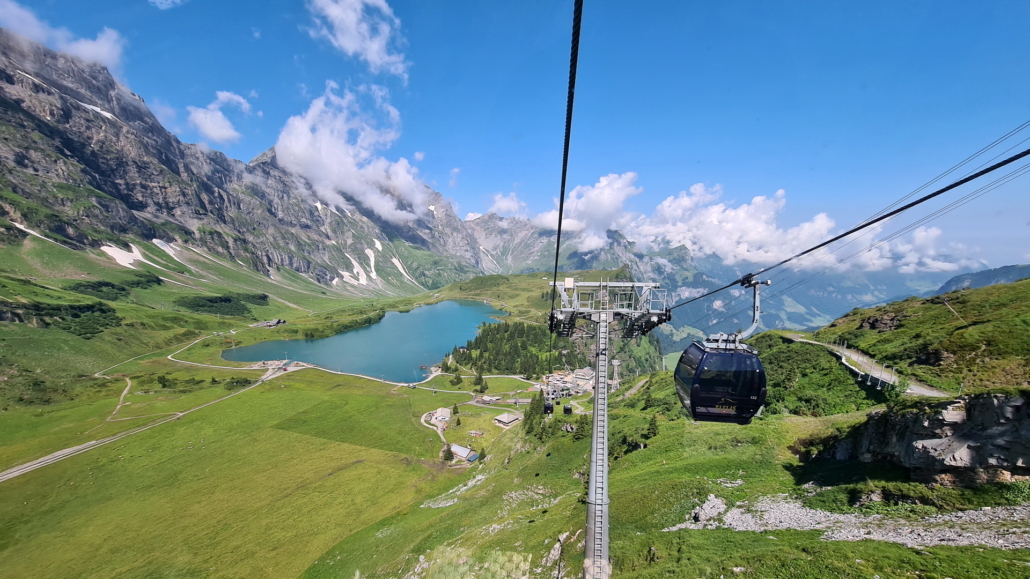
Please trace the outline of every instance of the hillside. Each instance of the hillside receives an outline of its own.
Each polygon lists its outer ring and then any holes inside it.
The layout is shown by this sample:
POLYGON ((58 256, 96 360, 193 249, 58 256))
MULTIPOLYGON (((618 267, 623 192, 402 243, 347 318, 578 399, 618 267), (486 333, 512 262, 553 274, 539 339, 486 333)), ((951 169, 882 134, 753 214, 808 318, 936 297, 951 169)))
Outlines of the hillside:
POLYGON ((1000 284, 1010 283, 1024 279, 1030 278, 1030 264, 1012 265, 976 272, 963 274, 953 277, 940 287, 934 294, 941 294, 964 289, 972 289, 1000 284))
POLYGON ((1030 350, 1030 279, 1013 283, 952 292, 924 299, 913 298, 870 309, 857 309, 815 333, 816 338, 822 341, 847 340, 849 347, 857 347, 888 366, 897 366, 899 373, 911 376, 935 386, 955 392, 964 383, 964 391, 1024 387, 1030 384, 1030 363, 1025 356, 1030 350))

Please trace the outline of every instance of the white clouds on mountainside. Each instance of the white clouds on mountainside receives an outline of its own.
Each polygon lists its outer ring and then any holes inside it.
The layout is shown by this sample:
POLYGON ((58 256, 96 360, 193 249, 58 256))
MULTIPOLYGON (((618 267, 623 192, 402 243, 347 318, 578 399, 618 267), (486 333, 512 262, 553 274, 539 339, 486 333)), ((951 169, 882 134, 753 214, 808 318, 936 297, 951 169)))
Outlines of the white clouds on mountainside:
MULTIPOLYGON (((720 184, 709 188, 700 183, 662 201, 649 216, 624 210, 626 201, 643 191, 635 185, 637 174, 629 172, 620 175, 609 173, 592 186, 578 186, 567 194, 562 229, 571 233, 580 251, 587 252, 607 246, 606 230, 618 230, 645 248, 685 246, 694 256, 716 255, 727 265, 745 264, 770 265, 819 243, 834 235, 835 221, 823 212, 796 226, 784 229, 777 224, 777 218, 786 205, 786 193, 781 189, 771 196, 756 196, 747 203, 732 206, 720 200, 723 192, 720 184)), ((836 266, 854 253, 859 252, 847 265, 867 271, 876 271, 894 267, 901 273, 953 271, 978 264, 966 257, 967 249, 959 244, 950 244, 945 252, 938 248, 940 229, 920 227, 913 231, 909 240, 887 238, 867 251, 861 251, 879 237, 881 230, 874 227, 849 248, 836 254, 821 250, 792 266, 806 269, 836 266)), ((556 209, 539 214, 531 220, 539 227, 557 229, 558 213, 556 209)), ((502 200, 508 207, 521 203, 514 193, 502 200)))
MULTIPOLYGON (((610 229, 623 230, 633 220, 633 215, 625 212, 622 207, 626 200, 643 191, 633 185, 637 178, 637 173, 628 172, 621 175, 611 174, 601 177, 594 186, 578 186, 566 195, 562 229, 578 233, 578 249, 585 252, 601 248, 607 243, 606 231, 610 229)), ((558 221, 558 209, 538 214, 533 220, 537 226, 556 230, 558 221)))
POLYGON ((507 195, 500 193, 493 195, 493 204, 488 211, 504 217, 517 216, 524 216, 527 205, 524 201, 519 200, 515 192, 512 192, 507 195))
POLYGON ((241 135, 222 111, 222 107, 228 105, 237 107, 246 114, 251 113, 251 105, 245 98, 235 93, 224 91, 217 91, 215 100, 204 108, 190 106, 186 107, 189 112, 188 121, 204 138, 220 144, 230 143, 238 141, 241 135))
POLYGON ((291 117, 282 130, 275 146, 277 160, 282 168, 306 178, 321 201, 343 207, 349 207, 348 198, 353 199, 386 220, 395 223, 409 221, 426 213, 426 188, 417 178, 417 170, 403 157, 394 163, 376 154, 389 146, 398 138, 399 113, 386 100, 385 88, 363 85, 354 91, 346 90, 339 94, 339 86, 329 81, 324 94, 314 100, 304 114, 291 117), (390 120, 388 126, 379 129, 376 122, 376 116, 390 120), (372 106, 362 107, 362 100, 371 102, 372 106), (378 115, 369 114, 367 110, 376 110, 378 115))
POLYGON ((40 19, 30 10, 11 0, 0 0, 0 27, 6 28, 22 36, 87 61, 102 64, 116 74, 120 74, 124 48, 126 43, 125 39, 118 31, 105 27, 95 39, 77 38, 66 28, 55 28, 40 19))
POLYGON ((409 63, 405 59, 405 54, 393 51, 397 44, 404 43, 399 33, 400 21, 385 0, 308 0, 307 5, 312 15, 314 26, 308 31, 313 38, 323 38, 329 41, 333 46, 351 57, 357 57, 366 62, 372 73, 385 72, 399 76, 406 81, 409 63))

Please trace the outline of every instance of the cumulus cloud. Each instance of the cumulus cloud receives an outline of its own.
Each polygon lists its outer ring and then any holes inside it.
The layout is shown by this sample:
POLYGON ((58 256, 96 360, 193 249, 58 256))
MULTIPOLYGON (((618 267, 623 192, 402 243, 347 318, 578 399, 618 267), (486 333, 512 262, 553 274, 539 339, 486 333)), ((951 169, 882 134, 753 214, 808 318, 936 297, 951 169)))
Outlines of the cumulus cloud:
POLYGON ((474 212, 471 212, 466 215, 465 220, 466 221, 471 221, 483 216, 483 214, 474 212))
POLYGON ((385 72, 399 76, 406 81, 409 64, 405 59, 405 55, 395 51, 396 45, 404 42, 399 33, 400 21, 385 0, 308 0, 307 5, 312 15, 314 25, 309 31, 312 37, 326 39, 335 47, 349 56, 359 58, 367 63, 372 73, 385 72))
MULTIPOLYGON (((603 177, 593 186, 576 186, 566 197, 562 227, 564 231, 577 232, 577 244, 580 251, 586 252, 601 248, 607 243, 607 229, 624 229, 632 222, 634 215, 623 210, 624 203, 631 197, 641 193, 642 189, 634 186, 638 174, 630 172, 620 175, 610 174, 603 177)), ((557 229, 559 211, 555 209, 538 215, 532 221, 539 226, 551 229, 557 229)))
POLYGON ((417 170, 404 158, 392 162, 376 154, 392 144, 398 137, 399 112, 387 102, 388 94, 384 87, 363 85, 352 91, 346 90, 341 93, 337 84, 328 81, 325 93, 313 100, 305 114, 290 117, 280 134, 274 149, 280 166, 304 178, 310 183, 315 194, 324 202, 347 208, 352 200, 368 208, 387 221, 398 223, 409 221, 425 214, 427 205, 427 189, 417 178, 417 170), (386 126, 380 127, 377 118, 387 120, 386 126))
POLYGON ((515 192, 512 192, 507 195, 500 193, 493 195, 493 204, 488 211, 506 217, 518 215, 520 216, 525 213, 526 203, 520 200, 515 192))
POLYGON ((952 272, 963 268, 980 266, 980 262, 970 259, 965 255, 969 252, 964 245, 956 243, 949 243, 946 253, 938 249, 938 242, 943 232, 939 228, 933 227, 928 228, 920 226, 912 233, 910 243, 899 243, 892 249, 901 258, 897 261, 900 273, 931 272, 952 272))
POLYGON ((235 93, 226 91, 217 91, 215 100, 204 108, 190 106, 186 107, 189 112, 188 121, 204 138, 220 144, 230 143, 238 141, 241 135, 222 111, 222 107, 227 105, 237 107, 246 114, 251 113, 251 105, 245 98, 235 93))
POLYGON ((149 3, 153 6, 159 9, 164 10, 170 9, 186 3, 189 0, 149 0, 149 3))
MULTIPOLYGON (((570 233, 580 251, 592 251, 607 245, 607 229, 620 230, 631 240, 646 248, 685 246, 696 257, 717 256, 727 265, 764 266, 781 261, 829 238, 836 233, 834 220, 823 212, 794 227, 784 228, 776 222, 787 201, 785 190, 779 190, 770 196, 756 196, 746 203, 732 205, 722 201, 723 190, 719 184, 709 188, 700 183, 662 201, 649 216, 624 210, 625 202, 643 190, 636 186, 637 174, 629 173, 604 175, 594 186, 577 186, 567 196, 562 230, 570 233)), ((974 267, 978 264, 967 256, 970 250, 955 242, 939 249, 942 232, 936 228, 917 228, 908 239, 893 234, 882 237, 882 226, 876 226, 866 231, 857 241, 840 252, 819 251, 790 265, 799 269, 821 268, 839 265, 847 257, 847 266, 872 271, 896 267, 900 273, 953 271, 966 267, 974 267)), ((537 215, 531 220, 539 227, 557 229, 558 211, 552 210, 537 215)), ((496 207, 502 206, 512 212, 522 209, 515 196, 506 197, 499 194, 494 196, 496 207)))
POLYGON ((453 188, 458 185, 458 179, 461 169, 456 167, 451 169, 449 174, 450 174, 449 186, 453 188))
POLYGON ((32 40, 45 44, 57 50, 80 58, 87 61, 102 64, 117 74, 121 71, 123 53, 126 42, 125 38, 117 31, 106 27, 98 33, 95 39, 77 38, 66 28, 55 28, 40 19, 30 10, 11 0, 0 0, 0 26, 32 40))
POLYGON ((729 266, 743 261, 762 264, 778 261, 826 239, 836 223, 825 214, 820 213, 808 221, 790 229, 780 229, 775 220, 786 204, 786 191, 780 190, 770 197, 756 196, 748 203, 733 207, 717 201, 723 193, 720 185, 709 188, 699 183, 676 196, 670 196, 660 203, 651 216, 638 218, 628 229, 637 239, 653 244, 685 245, 693 254, 701 256, 716 254, 729 266))
POLYGON ((422 161, 425 157, 425 153, 423 152, 418 151, 414 153, 414 159, 417 161, 422 161))

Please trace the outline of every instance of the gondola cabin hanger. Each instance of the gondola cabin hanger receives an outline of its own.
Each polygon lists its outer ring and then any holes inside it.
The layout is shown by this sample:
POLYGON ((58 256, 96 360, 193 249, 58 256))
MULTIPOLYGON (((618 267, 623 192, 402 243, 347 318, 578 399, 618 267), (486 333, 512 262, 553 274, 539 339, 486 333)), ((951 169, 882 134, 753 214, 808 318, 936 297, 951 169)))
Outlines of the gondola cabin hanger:
POLYGON ((761 285, 771 285, 769 281, 762 282, 749 275, 742 279, 741 285, 753 289, 754 296, 753 323, 746 331, 728 335, 723 333, 711 335, 703 341, 695 341, 682 354, 674 372, 674 378, 677 394, 682 404, 696 421, 729 422, 747 425, 760 412, 767 398, 766 376, 757 351, 750 346, 740 342, 752 334, 758 327, 760 312, 759 289, 761 285))

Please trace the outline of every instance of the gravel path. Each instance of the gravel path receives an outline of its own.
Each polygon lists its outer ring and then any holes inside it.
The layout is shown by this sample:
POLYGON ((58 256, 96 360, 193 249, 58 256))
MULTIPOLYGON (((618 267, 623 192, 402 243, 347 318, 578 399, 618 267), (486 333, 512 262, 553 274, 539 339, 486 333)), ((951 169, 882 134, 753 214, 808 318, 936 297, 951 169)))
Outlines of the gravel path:
POLYGON ((823 540, 856 541, 869 539, 897 543, 913 548, 922 548, 941 545, 965 546, 976 545, 1007 549, 1030 548, 1030 505, 988 508, 925 517, 917 520, 889 518, 881 515, 836 514, 807 508, 798 501, 781 496, 762 497, 754 505, 740 504, 726 511, 721 499, 711 496, 705 504, 687 517, 687 522, 662 530, 668 532, 684 529, 704 529, 727 528, 740 531, 768 532, 787 529, 798 530, 824 530, 823 540))
MULTIPOLYGON (((878 376, 884 376, 884 383, 892 373, 881 365, 877 363, 861 351, 836 345, 809 340, 798 334, 787 334, 786 337, 797 342, 803 342, 822 346, 833 352, 843 360, 846 358, 848 363, 862 372, 872 375, 874 380, 878 376)), ((916 380, 910 378, 907 394, 918 396, 939 397, 952 397, 952 394, 939 390, 916 380)))

